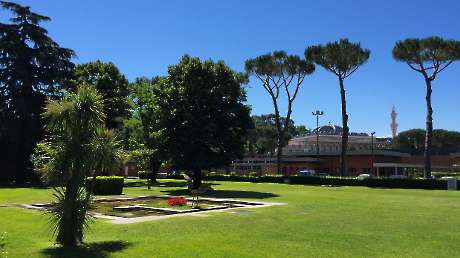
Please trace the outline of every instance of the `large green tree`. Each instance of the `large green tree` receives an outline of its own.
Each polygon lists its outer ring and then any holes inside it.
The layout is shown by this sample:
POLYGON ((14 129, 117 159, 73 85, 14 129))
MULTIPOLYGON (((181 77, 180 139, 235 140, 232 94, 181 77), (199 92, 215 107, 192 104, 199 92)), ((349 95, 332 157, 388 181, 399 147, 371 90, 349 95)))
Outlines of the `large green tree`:
POLYGON ((319 45, 307 47, 305 54, 306 59, 310 60, 321 66, 328 71, 331 72, 337 76, 339 83, 341 101, 342 123, 343 129, 342 133, 341 156, 341 164, 340 171, 342 176, 345 176, 347 172, 346 158, 348 145, 348 137, 349 133, 348 120, 349 119, 347 111, 346 96, 344 81, 362 65, 367 62, 370 55, 370 50, 361 48, 360 43, 353 43, 346 39, 340 39, 339 41, 331 42, 324 45, 319 45))
POLYGON ((111 129, 120 129, 123 124, 123 120, 129 116, 130 112, 129 92, 128 81, 125 77, 112 62, 105 63, 98 60, 96 61, 78 65, 75 67, 73 80, 71 80, 71 85, 79 85, 83 83, 93 85, 104 98, 104 112, 107 116, 106 121, 106 126, 111 129))
POLYGON ((9 23, 0 23, 0 146, 0 159, 4 160, 3 164, 9 164, 13 166, 15 171, 15 179, 18 183, 23 182, 31 175, 32 165, 29 158, 36 144, 42 137, 42 127, 40 117, 46 97, 53 97, 58 96, 61 88, 62 81, 70 77, 73 67, 71 59, 74 54, 72 50, 60 47, 48 34, 47 30, 40 26, 41 22, 50 21, 48 17, 32 12, 28 6, 22 6, 14 3, 1 1, 0 6, 13 13, 9 23))
POLYGON ((277 173, 280 174, 283 172, 282 165, 282 151, 285 141, 285 136, 288 130, 291 119, 291 115, 293 110, 293 103, 306 76, 314 72, 315 67, 312 62, 302 59, 295 55, 289 55, 284 51, 274 51, 274 52, 256 57, 245 62, 245 69, 248 74, 256 77, 262 82, 262 86, 269 95, 273 104, 277 134, 277 173), (281 118, 280 102, 284 101, 281 96, 285 96, 287 105, 284 123, 281 118))
MULTIPOLYGON (((275 114, 267 114, 265 115, 256 115, 252 116, 254 124, 254 128, 249 132, 248 150, 249 154, 268 155, 272 156, 276 153, 277 143, 277 134, 275 118, 275 114)), ((292 119, 288 125, 288 129, 285 135, 283 142, 283 146, 285 146, 291 138, 295 136, 308 134, 309 130, 303 125, 295 126, 294 122, 292 119)), ((281 117, 282 124, 284 124, 286 117, 281 117)))
POLYGON ((146 166, 151 170, 149 182, 155 184, 158 171, 162 163, 168 161, 168 156, 166 151, 165 138, 162 134, 162 130, 158 121, 161 111, 158 104, 161 100, 161 95, 159 85, 161 85, 163 80, 168 80, 164 77, 157 77, 153 79, 143 78, 137 78, 135 82, 131 84, 131 98, 135 106, 133 116, 125 122, 129 137, 131 154, 140 161, 145 160, 146 166))
POLYGON ((433 122, 432 115, 433 113, 431 97, 432 99, 432 83, 436 78, 438 74, 444 70, 455 61, 460 60, 460 41, 452 40, 445 40, 439 37, 430 37, 421 39, 413 38, 407 39, 403 41, 398 41, 393 49, 393 57, 398 61, 404 62, 413 70, 421 74, 424 78, 426 89, 426 106, 427 110, 426 117, 426 129, 424 155, 425 157, 425 177, 431 177, 431 160, 433 129, 433 122))
POLYGON ((250 115, 250 107, 245 105, 246 95, 243 85, 246 81, 246 77, 242 74, 233 71, 223 61, 215 62, 209 60, 205 61, 185 55, 178 64, 169 67, 167 78, 156 80, 155 95, 155 120, 157 132, 164 142, 174 167, 180 170, 192 171, 193 175, 194 187, 198 187, 201 183, 201 173, 202 169, 218 168, 229 165, 231 161, 243 156, 247 132, 252 126, 250 115))

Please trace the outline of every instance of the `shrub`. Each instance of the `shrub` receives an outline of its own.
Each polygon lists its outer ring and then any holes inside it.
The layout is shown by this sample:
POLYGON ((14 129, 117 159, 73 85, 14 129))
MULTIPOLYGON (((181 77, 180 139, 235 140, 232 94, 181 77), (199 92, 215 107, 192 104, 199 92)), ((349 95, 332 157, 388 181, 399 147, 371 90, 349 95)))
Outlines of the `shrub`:
MULTIPOLYGON (((372 178, 360 179, 349 177, 325 177, 303 176, 289 176, 287 177, 278 175, 264 176, 260 176, 256 177, 252 176, 224 175, 213 175, 204 177, 205 180, 214 181, 235 181, 261 183, 283 183, 288 182, 291 184, 316 185, 352 186, 365 186, 370 187, 393 188, 420 189, 428 189, 447 190, 447 184, 446 180, 418 178, 414 179, 407 178, 403 179, 399 178, 391 179, 393 178, 372 178)), ((460 191, 460 181, 457 185, 460 191)))
POLYGON ((171 206, 182 206, 186 204, 187 203, 187 199, 186 199, 182 197, 170 197, 167 201, 168 205, 171 206))
POLYGON ((249 173, 250 178, 251 177, 255 177, 259 176, 259 173, 254 171, 253 171, 249 173))
POLYGON ((122 194, 123 190, 124 182, 124 178, 119 176, 98 176, 94 181, 94 178, 87 178, 86 185, 87 189, 93 194, 98 195, 118 195, 122 194))
POLYGON ((146 179, 150 178, 150 177, 152 174, 152 172, 146 171, 139 171, 138 174, 139 179, 146 179))
POLYGON ((7 257, 6 244, 6 234, 8 233, 4 232, 1 234, 0 235, 0 257, 5 257, 5 258, 7 257))

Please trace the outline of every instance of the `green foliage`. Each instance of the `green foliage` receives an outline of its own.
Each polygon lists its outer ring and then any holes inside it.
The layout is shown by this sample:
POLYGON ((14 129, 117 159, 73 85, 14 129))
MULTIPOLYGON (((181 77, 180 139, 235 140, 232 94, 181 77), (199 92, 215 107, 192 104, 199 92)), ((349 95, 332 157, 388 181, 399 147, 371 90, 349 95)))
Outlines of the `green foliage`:
POLYGON ((88 190, 89 191, 93 194, 98 195, 118 195, 122 194, 123 190, 124 182, 124 178, 119 176, 98 176, 94 178, 92 177, 87 178, 86 182, 86 186, 88 190))
POLYGON ((4 232, 0 234, 0 258, 7 258, 7 255, 8 253, 6 249, 6 238, 7 234, 8 233, 4 232))
MULTIPOLYGON (((399 133, 395 140, 395 147, 400 150, 414 154, 420 154, 424 152, 425 146, 425 139, 426 131, 422 129, 412 129, 399 133)), ((459 151, 460 149, 460 132, 455 131, 451 131, 440 129, 434 129, 433 132, 433 144, 432 153, 437 154, 444 155, 459 151)))
POLYGON ((310 46, 305 51, 305 58, 321 66, 327 70, 336 74, 339 78, 344 79, 348 77, 359 68, 362 64, 366 63, 370 55, 370 50, 366 49, 362 49, 359 43, 353 43, 346 39, 341 39, 338 41, 332 42, 322 45, 310 46))
POLYGON ((341 164, 340 169, 342 177, 347 174, 346 157, 349 130, 348 123, 348 118, 344 80, 352 74, 362 65, 367 62, 370 55, 370 50, 361 48, 360 43, 353 43, 346 39, 340 39, 339 41, 331 42, 324 45, 319 45, 307 47, 305 54, 306 59, 311 61, 321 66, 325 69, 333 73, 338 77, 340 90, 341 101, 342 123, 343 129, 342 133, 341 164))
POLYGON ((116 131, 107 129, 104 129, 95 137, 91 143, 92 150, 94 154, 93 157, 93 164, 95 164, 94 170, 96 174, 110 175, 118 172, 121 168, 127 161, 129 157, 129 154, 123 150, 116 131))
POLYGON ((120 129, 123 124, 123 120, 127 118, 130 113, 131 103, 128 97, 129 93, 128 81, 125 77, 113 63, 105 63, 98 60, 96 61, 78 65, 75 68, 73 78, 70 82, 70 87, 75 88, 77 85, 86 84, 94 86, 103 97, 104 101, 104 112, 106 115, 106 126, 110 129, 120 129))
POLYGON ((54 233, 56 236, 56 241, 64 245, 76 245, 76 243, 82 243, 83 239, 84 231, 88 226, 88 223, 91 217, 89 213, 87 213, 91 206, 91 199, 86 189, 81 187, 72 189, 77 192, 73 193, 69 192, 70 188, 60 188, 54 188, 54 193, 53 193, 55 200, 50 212, 52 214, 51 219, 54 229, 54 233), (70 202, 69 198, 73 198, 70 202))
POLYGON ((445 40, 439 37, 429 37, 420 39, 412 38, 402 41, 398 41, 393 49, 393 56, 395 60, 404 62, 413 70, 422 74, 425 81, 426 91, 426 102, 427 108, 426 125, 425 146, 424 150, 425 162, 425 177, 431 177, 431 161, 433 134, 433 122, 432 113, 433 113, 431 96, 432 94, 432 81, 434 81, 437 75, 455 61, 460 60, 460 41, 452 40, 445 40))
POLYGON ((243 182, 266 183, 275 183, 284 184, 285 179, 289 179, 290 184, 317 185, 349 186, 364 186, 371 187, 394 188, 419 189, 433 189, 446 190, 447 188, 446 180, 430 179, 425 179, 421 178, 415 179, 402 179, 380 178, 361 179, 348 177, 324 177, 302 176, 290 176, 286 177, 278 176, 239 176, 232 172, 230 175, 220 175, 206 176, 205 179, 209 181, 228 181, 243 182))
POLYGON ((160 113, 158 103, 159 94, 157 94, 159 90, 158 87, 160 81, 166 79, 158 77, 153 79, 141 78, 136 79, 136 81, 130 85, 131 91, 131 98, 136 107, 132 117, 125 123, 129 138, 129 146, 131 158, 137 161, 141 169, 146 169, 150 168, 155 173, 163 161, 167 160, 166 153, 165 139, 161 133, 162 128, 159 127, 158 120, 158 116, 160 113))
MULTIPOLYGON (((269 115, 251 116, 254 124, 254 128, 250 130, 249 135, 248 146, 247 148, 249 153, 254 153, 268 155, 274 155, 277 147, 277 134, 276 123, 274 114, 267 114, 269 115)), ((304 127, 306 126, 295 126, 292 119, 289 124, 282 145, 284 147, 293 136, 308 134, 309 130, 304 127)), ((280 117, 280 122, 284 125, 286 117, 280 117)))
POLYGON ((145 171, 139 171, 138 174, 139 179, 147 179, 151 177, 151 173, 153 172, 145 171))
POLYGON ((275 52, 262 55, 252 59, 246 60, 245 65, 245 70, 248 75, 254 75, 262 82, 262 86, 271 98, 275 112, 274 117, 277 135, 276 136, 277 142, 276 146, 277 150, 277 164, 278 174, 282 171, 281 153, 281 149, 286 141, 285 137, 290 126, 291 116, 294 101, 306 76, 314 72, 315 68, 314 64, 308 60, 304 60, 295 55, 289 55, 284 51, 273 51, 275 52), (286 115, 283 122, 279 107, 280 97, 280 93, 286 96, 287 101, 286 115))
POLYGON ((231 70, 224 62, 202 61, 197 58, 192 58, 186 55, 181 60, 179 64, 169 67, 167 77, 157 79, 151 93, 151 99, 143 116, 153 121, 154 129, 149 134, 155 137, 161 139, 169 154, 174 167, 183 170, 197 170, 221 167, 228 164, 234 159, 243 155, 246 135, 252 124, 249 114, 250 110, 249 106, 245 105, 246 95, 242 85, 245 81, 246 77, 231 70))
POLYGON ((114 162, 114 153, 108 153, 116 150, 116 141, 111 132, 104 130, 104 116, 102 98, 93 87, 80 86, 75 93, 69 92, 59 101, 49 101, 43 115, 47 122, 46 128, 50 136, 39 144, 33 159, 38 169, 43 175, 47 182, 56 184, 63 187, 54 188, 55 204, 52 211, 57 242, 65 246, 75 246, 83 241, 83 231, 87 223, 88 214, 87 209, 90 205, 91 198, 85 187, 85 178, 94 174, 95 169, 106 169, 111 166, 104 162, 114 162))
POLYGON ((395 60, 407 63, 412 69, 423 74, 426 79, 434 80, 437 74, 449 66, 454 61, 460 60, 460 41, 452 40, 445 40, 439 37, 434 36, 420 39, 414 38, 410 38, 403 41, 398 41, 393 49, 393 56, 395 60))
POLYGON ((62 82, 70 77, 74 66, 70 59, 75 55, 72 50, 60 47, 48 34, 47 30, 39 25, 43 22, 50 21, 48 17, 32 12, 29 7, 8 2, 0 1, 0 7, 13 13, 9 23, 0 23, 0 146, 0 163, 11 163, 16 167, 15 180, 20 183, 30 179, 32 165, 29 158, 36 144, 43 137, 42 122, 39 117, 45 102, 46 97, 55 97, 59 95, 62 88, 62 82))

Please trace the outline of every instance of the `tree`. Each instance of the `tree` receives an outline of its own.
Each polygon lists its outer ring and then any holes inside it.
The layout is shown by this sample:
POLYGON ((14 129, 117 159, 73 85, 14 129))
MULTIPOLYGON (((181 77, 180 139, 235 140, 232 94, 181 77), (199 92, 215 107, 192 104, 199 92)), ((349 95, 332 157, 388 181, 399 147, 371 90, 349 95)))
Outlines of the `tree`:
POLYGON ((245 70, 250 75, 255 75, 262 83, 263 87, 270 96, 273 104, 275 115, 275 122, 277 133, 277 170, 278 174, 282 174, 282 150, 285 136, 289 127, 289 121, 291 121, 291 115, 294 101, 304 80, 305 76, 314 72, 315 67, 312 62, 304 60, 295 55, 289 55, 283 51, 275 51, 275 52, 259 56, 253 59, 250 59, 245 62, 245 70), (287 109, 284 124, 281 120, 280 107, 279 109, 280 93, 284 90, 287 100, 287 109))
POLYGON ((178 64, 169 67, 167 77, 156 81, 154 95, 156 127, 160 129, 155 132, 164 143, 173 166, 177 169, 193 172, 193 180, 194 188, 198 188, 201 183, 201 173, 202 169, 218 168, 229 165, 232 160, 243 156, 247 133, 252 126, 249 106, 245 105, 246 94, 242 84, 246 82, 246 77, 242 74, 234 72, 223 61, 215 62, 210 60, 205 61, 185 55, 178 64))
MULTIPOLYGON (((455 152, 460 151, 460 132, 444 130, 442 129, 433 129, 432 150, 432 154, 445 155, 455 152)), ((413 129, 405 131, 399 133, 394 142, 396 148, 402 151, 407 152, 413 154, 420 154, 424 153, 425 147, 425 139, 426 131, 423 129, 413 129)))
POLYGON ((57 242, 65 246, 75 246, 83 241, 84 228, 87 224, 88 212, 90 204, 90 195, 85 186, 85 177, 94 175, 94 171, 103 167, 101 157, 111 156, 99 152, 109 148, 101 147, 108 141, 101 141, 100 138, 112 137, 110 135, 102 134, 104 127, 103 99, 93 87, 78 87, 76 93, 67 93, 62 100, 48 102, 43 116, 47 121, 46 128, 49 134, 48 138, 38 145, 35 161, 37 166, 49 183, 61 186, 54 188, 55 204, 51 210, 53 215, 57 242))
POLYGON ((444 70, 455 61, 460 60, 460 41, 450 40, 445 40, 439 37, 427 37, 429 38, 417 39, 407 39, 403 41, 398 41, 393 49, 393 58, 398 61, 405 62, 413 70, 422 74, 425 81, 426 89, 426 105, 427 109, 426 120, 426 129, 424 155, 425 157, 425 177, 431 177, 431 160, 433 129, 433 125, 432 116, 433 112, 431 100, 432 90, 432 83, 440 72, 444 70))
POLYGON ((80 85, 83 83, 94 86, 104 98, 104 113, 107 115, 106 126, 111 129, 120 129, 123 124, 123 120, 129 116, 130 103, 128 98, 129 92, 128 81, 125 77, 113 63, 105 63, 98 60, 96 61, 78 65, 75 68, 73 80, 71 82, 71 87, 75 88, 75 85, 80 85))
POLYGON ((332 72, 337 76, 339 81, 341 101, 342 123, 343 128, 342 135, 341 160, 341 176, 346 175, 347 170, 346 159, 348 144, 348 137, 349 133, 347 108, 346 99, 346 93, 344 83, 345 79, 355 72, 360 66, 367 62, 370 55, 370 50, 361 48, 360 43, 352 43, 347 39, 341 39, 338 41, 332 42, 322 45, 310 46, 305 51, 305 55, 306 59, 310 60, 321 66, 328 71, 332 72))
MULTIPOLYGON (((265 115, 257 115, 251 116, 255 127, 249 132, 248 152, 253 154, 266 155, 274 155, 276 151, 277 145, 277 134, 275 118, 275 114, 269 114, 265 115)), ((283 141, 283 146, 285 146, 292 137, 299 135, 303 135, 308 133, 309 131, 304 125, 295 126, 293 119, 289 123, 288 128, 283 141)), ((281 124, 284 124, 286 118, 281 116, 281 124)))
POLYGON ((15 179, 17 183, 23 182, 31 176, 32 166, 29 158, 37 142, 41 139, 43 134, 40 116, 46 97, 55 97, 59 95, 63 81, 70 77, 74 65, 70 60, 74 54, 72 50, 60 47, 53 39, 48 36, 48 32, 40 26, 40 22, 49 21, 51 18, 32 12, 28 6, 23 6, 13 3, 1 1, 0 6, 13 13, 10 24, 0 23, 0 128, 1 158, 7 158, 6 163, 15 163, 15 179))
POLYGON ((160 95, 158 85, 161 85, 160 80, 166 80, 167 78, 161 77, 157 77, 152 79, 144 78, 137 78, 135 82, 131 84, 131 96, 132 100, 135 105, 134 113, 132 117, 127 123, 131 138, 134 145, 132 149, 134 155, 141 159, 145 156, 148 156, 147 160, 148 166, 151 171, 149 181, 149 185, 156 182, 158 171, 162 163, 168 160, 164 138, 161 133, 162 129, 159 125, 158 121, 160 112, 158 104, 160 95))

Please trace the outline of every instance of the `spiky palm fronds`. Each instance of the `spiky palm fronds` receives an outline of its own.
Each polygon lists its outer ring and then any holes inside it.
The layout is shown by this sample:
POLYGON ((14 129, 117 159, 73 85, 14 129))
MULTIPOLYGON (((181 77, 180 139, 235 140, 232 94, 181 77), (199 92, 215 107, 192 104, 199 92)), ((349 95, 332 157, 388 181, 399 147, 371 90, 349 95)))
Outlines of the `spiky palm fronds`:
POLYGON ((83 239, 84 230, 88 227, 91 216, 87 211, 91 208, 92 200, 84 187, 77 187, 67 186, 67 187, 54 188, 53 196, 55 197, 55 202, 50 211, 53 216, 51 218, 51 222, 54 228, 54 232, 57 242, 65 245, 74 246, 80 243, 82 243, 83 239))
POLYGON ((100 162, 95 157, 98 147, 95 143, 104 131, 104 118, 102 98, 93 87, 83 86, 78 88, 76 93, 67 93, 60 101, 51 101, 47 104, 44 116, 47 122, 46 127, 50 136, 40 144, 36 152, 37 156, 34 160, 48 182, 60 185, 54 192, 56 202, 51 211, 53 217, 52 221, 57 242, 65 246, 74 246, 82 242, 84 230, 88 225, 88 210, 91 204, 91 197, 85 186, 85 180, 98 166, 100 162))

